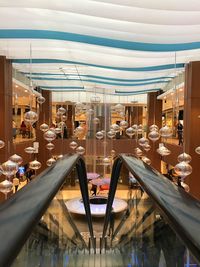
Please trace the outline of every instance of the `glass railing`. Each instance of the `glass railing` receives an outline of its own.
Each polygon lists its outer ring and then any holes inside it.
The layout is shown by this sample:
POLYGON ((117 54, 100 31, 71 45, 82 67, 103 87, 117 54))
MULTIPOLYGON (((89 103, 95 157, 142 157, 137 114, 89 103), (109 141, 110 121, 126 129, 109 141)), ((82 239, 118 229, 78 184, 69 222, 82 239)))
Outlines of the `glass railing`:
POLYGON ((139 192, 133 196, 135 205, 130 214, 124 222, 124 224, 120 231, 114 235, 112 243, 112 250, 119 250, 123 256, 124 262, 124 266, 145 267, 181 267, 200 266, 191 253, 187 246, 176 233, 168 222, 163 217, 149 196, 145 192, 141 195, 139 192))
POLYGON ((0 267, 33 267, 37 266, 46 267, 130 267, 199 267, 200 255, 200 237, 198 233, 200 226, 200 202, 193 198, 180 188, 172 183, 166 178, 140 160, 130 156, 121 155, 115 160, 112 172, 109 194, 102 199, 107 201, 105 216, 96 213, 99 207, 91 207, 94 202, 90 203, 87 184, 86 170, 83 160, 74 154, 59 161, 14 195, 0 206, 0 239, 4 241, 0 247, 0 267), (111 215, 115 194, 122 165, 126 165, 127 169, 135 176, 137 183, 131 190, 127 190, 127 207, 115 214, 115 222, 110 232, 111 215), (76 167, 80 189, 75 191, 74 187, 67 190, 66 179, 74 167, 76 167))
POLYGON ((33 180, 6 201, 0 205, 0 238, 3 242, 0 248, 0 266, 5 267, 13 266, 14 267, 31 267, 39 266, 43 267, 50 266, 67 266, 68 262, 72 266, 76 266, 77 255, 88 253, 92 250, 95 251, 95 239, 93 231, 91 214, 89 202, 89 198, 85 165, 83 159, 76 154, 74 155, 67 155, 61 159, 54 165, 48 168, 33 180), (75 166, 79 183, 79 198, 83 207, 84 215, 84 220, 78 221, 73 219, 67 207, 68 193, 64 188, 65 181, 75 166), (88 235, 81 235, 84 231, 88 235))
MULTIPOLYGON (((69 212, 65 204, 66 199, 66 194, 64 191, 60 190, 51 202, 47 210, 32 231, 28 239, 23 247, 11 267, 15 267, 56 266, 67 266, 67 264, 73 266, 77 266, 77 255, 88 254, 88 242, 87 238, 82 236, 80 232, 80 224, 78 227, 75 223, 69 212)), ((83 228, 88 232, 87 220, 83 220, 81 226, 83 230, 83 228)), ((89 233, 88 236, 89 239, 89 233)))
POLYGON ((191 196, 182 189, 174 184, 165 177, 149 166, 140 160, 130 156, 122 155, 115 161, 112 173, 111 182, 114 188, 110 187, 106 212, 102 239, 106 239, 109 249, 122 255, 123 261, 123 266, 146 267, 181 267, 200 266, 200 236, 196 234, 200 226, 200 202, 191 196), (120 173, 122 163, 124 163, 129 171, 133 174, 137 181, 138 185, 133 191, 129 200, 128 209, 122 214, 120 222, 115 226, 112 237, 108 239, 107 237, 111 215, 111 209, 115 195, 115 189, 120 173))

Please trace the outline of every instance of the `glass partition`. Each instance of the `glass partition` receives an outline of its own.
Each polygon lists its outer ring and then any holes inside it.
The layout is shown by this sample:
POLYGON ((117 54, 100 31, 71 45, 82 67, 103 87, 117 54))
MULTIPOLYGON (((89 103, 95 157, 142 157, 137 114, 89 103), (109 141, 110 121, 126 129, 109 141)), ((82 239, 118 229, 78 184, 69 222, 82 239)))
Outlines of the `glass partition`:
MULTIPOLYGON (((77 226, 74 221, 65 204, 67 195, 65 191, 60 191, 52 201, 49 207, 44 215, 43 215, 38 224, 34 229, 12 266, 13 267, 36 267, 34 266, 49 267, 61 267, 70 265, 71 266, 78 266, 76 262, 77 258, 75 257, 79 254, 84 254, 88 249, 88 238, 82 237, 80 230, 80 225, 77 226)), ((86 218, 82 221, 81 228, 88 232, 87 222, 86 218)))
POLYGON ((129 200, 129 213, 125 214, 123 222, 119 229, 119 225, 115 230, 112 242, 111 244, 114 251, 120 251, 124 260, 124 266, 145 267, 188 267, 193 266, 198 267, 200 265, 194 258, 188 249, 187 246, 175 232, 171 226, 164 218, 154 204, 150 197, 145 193, 141 187, 133 189, 132 195, 132 199, 129 200))

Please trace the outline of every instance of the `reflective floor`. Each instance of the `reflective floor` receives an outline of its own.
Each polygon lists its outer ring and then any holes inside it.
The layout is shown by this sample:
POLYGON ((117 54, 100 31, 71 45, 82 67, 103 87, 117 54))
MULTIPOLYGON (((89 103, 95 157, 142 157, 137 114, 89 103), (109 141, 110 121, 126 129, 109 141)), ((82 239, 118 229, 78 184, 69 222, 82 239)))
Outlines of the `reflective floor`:
POLYGON ((152 202, 142 190, 138 189, 128 190, 127 186, 119 185, 115 196, 126 200, 128 209, 115 215, 114 224, 108 226, 107 238, 100 248, 104 217, 93 217, 93 227, 96 240, 96 251, 91 247, 90 237, 87 222, 87 218, 83 215, 72 214, 66 209, 65 201, 75 197, 81 197, 79 186, 73 187, 64 187, 57 195, 54 199, 38 225, 33 231, 29 239, 18 256, 12 267, 68 267, 126 267, 183 267, 198 266, 185 246, 155 208, 152 202))

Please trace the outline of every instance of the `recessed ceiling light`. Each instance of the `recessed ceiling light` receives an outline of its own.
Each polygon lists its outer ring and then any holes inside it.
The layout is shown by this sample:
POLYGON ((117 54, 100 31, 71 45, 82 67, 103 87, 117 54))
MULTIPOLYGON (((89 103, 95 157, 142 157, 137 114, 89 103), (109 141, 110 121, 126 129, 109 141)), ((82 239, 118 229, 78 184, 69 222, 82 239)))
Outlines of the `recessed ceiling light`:
POLYGON ((20 86, 16 85, 14 86, 17 88, 20 86))
POLYGON ((27 93, 29 91, 25 89, 24 92, 27 93))
POLYGON ((179 91, 183 91, 183 88, 180 88, 179 91))

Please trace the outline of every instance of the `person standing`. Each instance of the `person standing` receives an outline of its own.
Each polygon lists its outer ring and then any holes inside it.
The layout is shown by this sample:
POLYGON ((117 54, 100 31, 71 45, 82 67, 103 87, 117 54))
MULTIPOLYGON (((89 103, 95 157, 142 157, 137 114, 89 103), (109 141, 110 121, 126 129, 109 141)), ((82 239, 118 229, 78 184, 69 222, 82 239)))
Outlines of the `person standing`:
POLYGON ((90 191, 91 191, 92 195, 92 196, 96 196, 97 192, 97 185, 93 184, 92 183, 92 187, 90 191))
POLYGON ((16 136, 16 131, 17 129, 15 121, 13 119, 12 123, 13 133, 13 137, 15 140, 16 136))
POLYGON ((20 182, 20 180, 16 177, 14 178, 13 179, 13 184, 15 188, 15 194, 17 192, 20 182))
POLYGON ((177 130, 178 138, 179 142, 178 145, 183 145, 183 126, 180 121, 179 121, 177 125, 177 130))
POLYGON ((20 127, 21 135, 22 133, 22 138, 25 138, 26 136, 26 125, 24 121, 23 120, 20 127))

